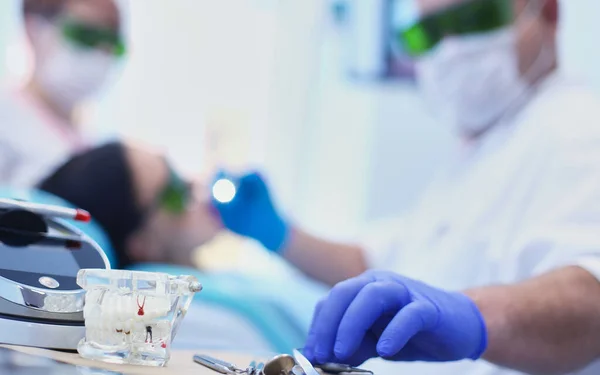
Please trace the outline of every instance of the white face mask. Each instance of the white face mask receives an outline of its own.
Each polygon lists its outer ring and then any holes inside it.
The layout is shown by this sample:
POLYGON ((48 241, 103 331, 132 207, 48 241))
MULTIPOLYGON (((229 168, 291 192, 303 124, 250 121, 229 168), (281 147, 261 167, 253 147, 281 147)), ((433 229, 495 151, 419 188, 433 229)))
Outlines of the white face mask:
POLYGON ((461 37, 452 37, 444 39, 430 54, 423 57, 417 63, 416 69, 420 88, 428 105, 436 111, 442 121, 451 123, 462 134, 472 135, 481 132, 498 121, 527 90, 528 85, 519 75, 516 32, 513 28, 506 28, 490 33, 461 37))
POLYGON ((79 47, 66 40, 55 26, 47 23, 36 28, 37 46, 36 56, 37 60, 36 79, 42 90, 58 105, 66 109, 71 108, 83 100, 88 98, 98 92, 109 76, 113 62, 113 57, 109 54, 100 50, 79 47))

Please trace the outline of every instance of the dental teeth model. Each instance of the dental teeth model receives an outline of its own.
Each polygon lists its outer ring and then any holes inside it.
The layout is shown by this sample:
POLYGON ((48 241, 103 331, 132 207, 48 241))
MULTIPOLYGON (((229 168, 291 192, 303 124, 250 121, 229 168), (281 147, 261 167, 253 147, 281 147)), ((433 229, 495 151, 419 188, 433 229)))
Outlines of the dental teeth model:
POLYGON ((201 291, 201 286, 194 277, 188 276, 175 277, 166 274, 134 271, 89 269, 79 271, 77 282, 86 292, 84 315, 87 336, 79 344, 78 351, 82 357, 110 362, 159 366, 164 366, 170 358, 170 345, 195 293, 201 291))

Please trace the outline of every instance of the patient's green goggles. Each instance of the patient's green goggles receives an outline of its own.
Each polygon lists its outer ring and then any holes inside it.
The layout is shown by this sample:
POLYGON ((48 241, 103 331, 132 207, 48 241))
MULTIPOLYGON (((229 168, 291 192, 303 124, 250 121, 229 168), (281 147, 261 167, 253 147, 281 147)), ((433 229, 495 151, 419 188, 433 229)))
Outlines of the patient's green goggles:
POLYGON ((512 24, 514 20, 514 0, 470 0, 454 5, 432 14, 426 16, 410 26, 395 31, 395 41, 404 52, 413 57, 418 57, 432 50, 444 37, 489 32, 512 24))
POLYGON ((119 32, 109 28, 103 28, 87 24, 73 20, 64 20, 60 23, 63 36, 79 47, 88 48, 101 48, 108 47, 111 53, 115 56, 120 57, 124 55, 126 51, 125 44, 119 32))
POLYGON ((179 215, 185 212, 192 198, 191 185, 177 174, 172 168, 169 168, 169 178, 158 197, 158 206, 164 209, 171 214, 179 215))

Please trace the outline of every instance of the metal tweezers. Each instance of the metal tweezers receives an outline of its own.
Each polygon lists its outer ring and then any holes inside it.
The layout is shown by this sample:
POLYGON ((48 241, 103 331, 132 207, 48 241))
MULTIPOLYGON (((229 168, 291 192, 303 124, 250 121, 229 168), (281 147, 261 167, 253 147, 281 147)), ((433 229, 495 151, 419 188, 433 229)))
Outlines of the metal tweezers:
POLYGON ((198 363, 219 373, 229 375, 238 374, 237 367, 232 364, 212 357, 207 355, 194 355, 193 358, 194 362, 198 363))
POLYGON ((364 375, 368 374, 373 375, 373 372, 369 370, 363 369, 358 368, 343 364, 331 363, 325 363, 327 364, 317 365, 314 367, 318 368, 327 374, 338 375, 364 375))

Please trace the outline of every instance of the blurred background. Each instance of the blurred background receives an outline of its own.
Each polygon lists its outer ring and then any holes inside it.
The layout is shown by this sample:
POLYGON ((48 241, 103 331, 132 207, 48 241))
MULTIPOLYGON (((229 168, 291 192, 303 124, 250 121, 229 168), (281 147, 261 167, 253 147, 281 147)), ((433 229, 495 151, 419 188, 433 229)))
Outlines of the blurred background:
MULTIPOLYGON (((304 1, 276 0, 173 0, 167 5, 161 0, 133 0, 128 3, 128 35, 131 47, 122 69, 93 112, 93 130, 103 134, 117 133, 134 137, 164 148, 179 168, 194 173, 205 173, 219 166, 242 169, 255 166, 266 173, 280 205, 305 227, 318 234, 338 239, 352 239, 364 222, 401 213, 415 200, 437 163, 444 158, 453 141, 447 130, 433 123, 416 94, 412 80, 391 75, 385 59, 382 24, 386 21, 386 8, 393 2, 388 0, 304 1)), ((594 53, 594 37, 600 29, 593 14, 600 14, 600 4, 593 0, 572 0, 562 3, 561 50, 564 70, 588 80, 600 91, 600 53, 594 53)), ((5 0, 0 3, 0 68, 0 76, 3 81, 18 79, 27 65, 23 44, 19 0, 5 0)), ((206 261, 216 266, 261 269, 265 252, 241 252, 232 263, 231 251, 205 251, 206 261)))
MULTIPOLYGON (((128 7, 127 37, 131 46, 122 67, 90 114, 91 131, 103 136, 122 135, 139 139, 165 149, 177 167, 186 172, 207 175, 221 166, 237 170, 257 168, 267 176, 278 204, 294 220, 313 233, 335 239, 353 239, 367 222, 401 214, 413 204, 436 166, 447 155, 453 142, 448 130, 435 124, 418 98, 409 67, 389 49, 385 32, 392 4, 391 0, 169 0, 130 0, 128 7)), ((593 0, 562 1, 561 57, 564 70, 587 81, 600 91, 600 50, 598 46, 600 2, 593 0)), ((295 271, 251 243, 224 235, 198 252, 198 263, 207 269, 240 271, 246 273, 288 276, 295 271)), ((3 84, 15 84, 24 76, 28 63, 22 32, 19 0, 0 1, 0 78, 3 84)))

